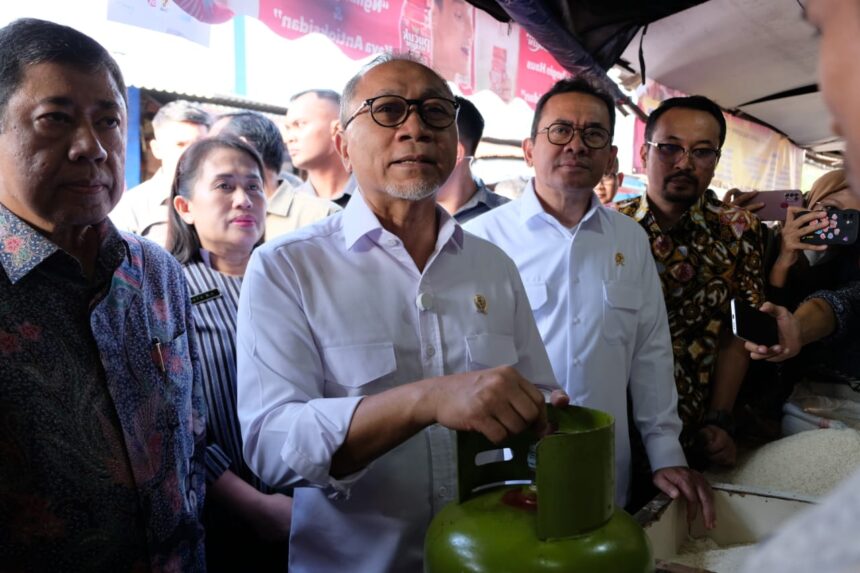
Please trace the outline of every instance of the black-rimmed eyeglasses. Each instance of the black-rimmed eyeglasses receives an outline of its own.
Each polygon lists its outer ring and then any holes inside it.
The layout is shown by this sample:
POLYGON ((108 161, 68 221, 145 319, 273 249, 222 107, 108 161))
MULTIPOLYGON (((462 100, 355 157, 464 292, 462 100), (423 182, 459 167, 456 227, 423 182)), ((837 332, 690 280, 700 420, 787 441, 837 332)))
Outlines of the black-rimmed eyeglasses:
POLYGON ((665 163, 673 165, 679 161, 685 156, 689 156, 693 163, 701 167, 708 168, 714 166, 720 156, 720 150, 715 148, 703 147, 688 149, 680 145, 669 143, 659 143, 651 141, 646 141, 646 144, 655 148, 659 159, 665 163))
POLYGON ((578 131, 584 145, 591 149, 603 149, 608 145, 611 139, 611 134, 604 128, 597 126, 589 126, 580 128, 564 122, 555 122, 537 132, 538 133, 546 133, 549 142, 556 145, 563 146, 571 142, 578 131))
POLYGON ((344 130, 359 115, 369 109, 371 117, 377 124, 383 127, 397 127, 405 123, 414 105, 421 120, 429 127, 440 129, 446 128, 452 125, 456 119, 459 105, 456 101, 445 98, 435 97, 420 99, 409 99, 395 95, 385 95, 366 99, 362 104, 343 125, 344 130))

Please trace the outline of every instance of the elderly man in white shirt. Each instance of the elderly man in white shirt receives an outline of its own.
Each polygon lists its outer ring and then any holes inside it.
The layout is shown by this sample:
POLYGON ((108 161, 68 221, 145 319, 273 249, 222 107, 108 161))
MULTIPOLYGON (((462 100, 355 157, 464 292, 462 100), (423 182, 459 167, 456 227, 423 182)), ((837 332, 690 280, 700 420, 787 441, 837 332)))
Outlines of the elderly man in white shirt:
POLYGON ((554 391, 553 402, 560 405, 568 401, 557 385, 515 265, 497 247, 466 233, 435 202, 434 193, 452 171, 456 154, 455 102, 446 83, 433 70, 414 62, 389 56, 374 61, 347 84, 342 109, 342 131, 335 137, 339 152, 358 182, 360 191, 341 213, 260 247, 253 256, 244 278, 239 307, 238 342, 238 409, 248 464, 270 486, 296 487, 290 549, 291 573, 341 571, 376 573, 422 570, 424 532, 434 514, 456 495, 456 467, 452 430, 477 430, 496 442, 527 428, 545 426, 544 390, 554 391))
POLYGON ((617 150, 611 143, 614 120, 613 100, 583 80, 561 80, 538 101, 530 137, 522 142, 527 163, 535 168, 535 177, 527 186, 522 197, 472 220, 464 228, 499 245, 516 262, 556 375, 574 403, 606 411, 615 417, 617 480, 616 501, 623 507, 628 500, 631 470, 631 455, 628 434, 627 400, 629 391, 634 423, 641 434, 652 469, 654 485, 673 497, 685 496, 692 514, 701 506, 707 525, 713 525, 712 491, 702 475, 689 469, 679 441, 682 425, 678 416, 671 341, 660 283, 645 233, 629 218, 602 206, 592 189, 611 166, 617 150))

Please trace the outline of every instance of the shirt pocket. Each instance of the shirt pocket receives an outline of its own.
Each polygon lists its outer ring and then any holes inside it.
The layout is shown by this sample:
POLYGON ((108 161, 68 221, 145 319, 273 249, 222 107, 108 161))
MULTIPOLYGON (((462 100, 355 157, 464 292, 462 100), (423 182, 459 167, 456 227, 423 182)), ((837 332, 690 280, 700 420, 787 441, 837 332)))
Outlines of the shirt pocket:
POLYGON ((154 408, 154 412, 160 411, 164 417, 162 421, 170 428, 178 427, 191 411, 191 388, 193 381, 193 373, 190 357, 188 333, 183 332, 165 341, 159 338, 153 338, 140 344, 127 345, 132 374, 137 381, 137 390, 150 401, 159 397, 162 409, 154 408))
POLYGON ((642 296, 638 286, 634 283, 618 281, 603 281, 604 296, 603 315, 603 334, 606 341, 610 344, 627 344, 635 333, 637 326, 638 313, 642 303, 642 296))
POLYGON ((396 370, 396 360, 393 343, 389 342, 376 343, 342 346, 325 348, 323 352, 324 364, 324 374, 326 383, 338 385, 348 390, 353 389, 363 388, 370 383, 382 378, 396 370))
POLYGON ((467 361, 468 370, 474 370, 513 365, 519 362, 513 336, 486 333, 467 336, 465 340, 468 352, 467 361))
POLYGON ((538 310, 544 306, 548 299, 548 290, 545 282, 530 282, 524 284, 526 294, 533 312, 538 310))

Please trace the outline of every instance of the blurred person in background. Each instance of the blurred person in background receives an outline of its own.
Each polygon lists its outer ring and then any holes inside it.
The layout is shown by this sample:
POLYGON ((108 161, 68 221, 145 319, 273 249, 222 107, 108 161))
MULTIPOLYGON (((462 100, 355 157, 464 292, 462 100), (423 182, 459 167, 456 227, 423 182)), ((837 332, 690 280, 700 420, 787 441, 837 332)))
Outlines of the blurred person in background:
POLYGON ((242 277, 252 252, 263 241, 265 218, 265 166, 254 148, 235 137, 224 135, 200 140, 187 149, 180 160, 172 191, 167 248, 182 265, 190 289, 194 324, 202 366, 204 394, 208 411, 206 465, 208 493, 203 519, 207 543, 206 552, 209 572, 258 571, 285 571, 292 504, 291 497, 274 492, 258 479, 244 462, 236 406, 236 319, 242 277))
POLYGON ((437 202, 461 224, 509 201, 510 200, 493 192, 477 177, 471 172, 471 165, 482 136, 484 127, 484 119, 473 103, 463 97, 454 96, 459 105, 457 120, 458 135, 457 160, 454 170, 446 182, 437 192, 437 202))
POLYGON ((163 105, 155 115, 152 121, 154 137, 149 143, 153 156, 161 161, 161 165, 152 178, 125 192, 119 203, 111 214, 111 218, 118 229, 144 236, 164 247, 166 240, 166 230, 169 208, 169 198, 172 181, 177 163, 184 150, 193 143, 207 134, 213 120, 205 110, 184 100, 176 100, 163 105))
POLYGON ((248 143, 258 151, 264 163, 264 185, 267 201, 266 238, 271 239, 326 217, 342 209, 332 202, 313 195, 297 192, 290 183, 280 180, 280 172, 285 151, 280 132, 273 121, 261 114, 249 111, 225 114, 219 117, 211 131, 211 135, 230 134, 248 143))
POLYGON ((607 173, 603 175, 595 187, 594 190, 602 205, 608 208, 615 209, 617 208, 614 200, 617 193, 623 182, 624 174, 619 172, 619 165, 617 156, 612 162, 607 173))
POLYGON ((312 89, 294 95, 290 100, 285 120, 287 147, 294 166, 306 172, 308 177, 305 183, 297 188, 297 192, 325 198, 344 208, 355 190, 355 180, 345 168, 335 148, 333 138, 339 126, 338 117, 340 102, 340 94, 332 90, 312 89))

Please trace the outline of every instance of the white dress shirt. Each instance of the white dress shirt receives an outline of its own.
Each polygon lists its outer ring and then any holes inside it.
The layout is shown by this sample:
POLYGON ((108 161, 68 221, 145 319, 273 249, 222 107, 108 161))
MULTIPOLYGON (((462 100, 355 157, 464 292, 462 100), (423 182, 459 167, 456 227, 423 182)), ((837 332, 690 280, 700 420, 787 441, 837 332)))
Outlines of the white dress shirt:
POLYGON ((631 466, 626 395, 630 392, 634 422, 643 439, 652 469, 687 465, 679 440, 682 425, 677 414, 677 394, 673 373, 673 354, 664 300, 657 272, 645 232, 633 219, 601 206, 596 196, 579 224, 571 230, 546 213, 535 194, 532 179, 521 197, 471 221, 464 228, 499 245, 517 264, 556 376, 575 404, 606 411, 615 417, 617 484, 616 502, 623 507, 628 499, 631 466))
POLYGON ((245 273, 239 307, 238 332, 238 411, 248 465, 270 486, 296 486, 290 546, 290 572, 398 572, 423 570, 423 537, 432 516, 456 494, 456 466, 453 433, 437 424, 425 429, 354 475, 338 480, 329 474, 332 457, 345 440, 353 413, 364 396, 426 378, 510 364, 532 382, 548 389, 558 388, 514 263, 497 247, 466 233, 438 206, 439 228, 436 248, 421 273, 397 236, 384 229, 359 193, 343 211, 257 248, 245 273))

